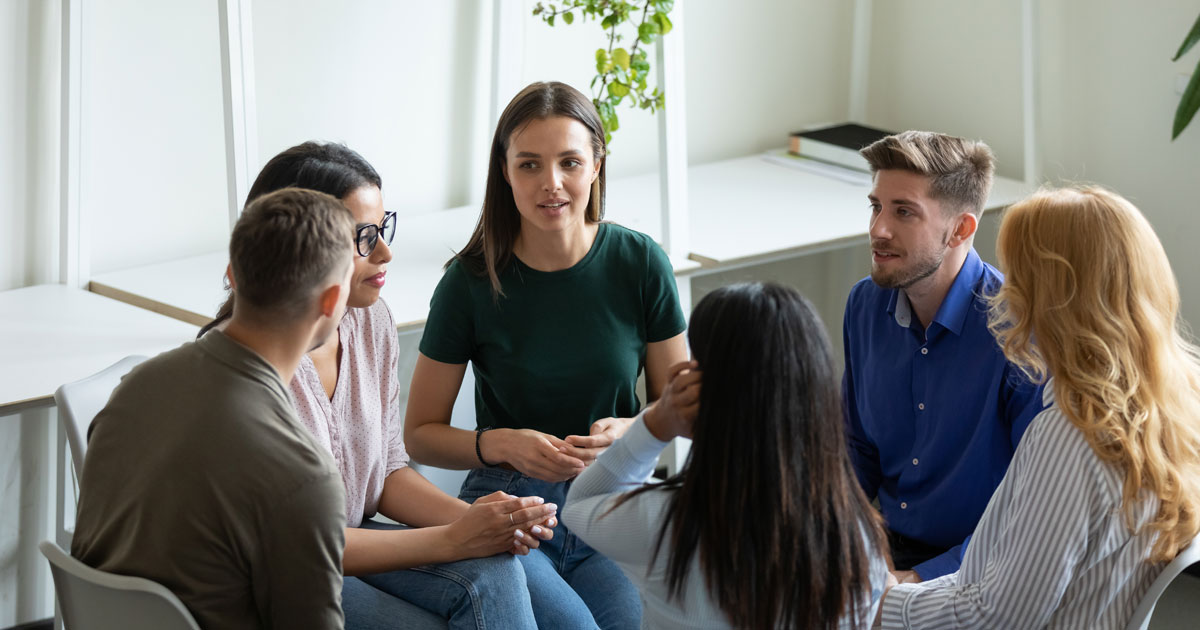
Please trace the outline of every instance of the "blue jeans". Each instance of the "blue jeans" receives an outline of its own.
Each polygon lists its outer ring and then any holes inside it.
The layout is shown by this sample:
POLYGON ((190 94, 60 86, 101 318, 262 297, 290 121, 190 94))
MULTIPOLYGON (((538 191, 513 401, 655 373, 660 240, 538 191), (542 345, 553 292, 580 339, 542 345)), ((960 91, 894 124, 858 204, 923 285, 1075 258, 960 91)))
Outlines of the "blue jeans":
MULTIPOLYGON (((554 530, 554 539, 543 542, 527 556, 517 556, 525 570, 533 609, 540 628, 602 628, 606 630, 640 629, 642 608, 639 591, 625 576, 617 565, 587 545, 560 523, 554 530)), ((563 507, 570 482, 551 483, 500 468, 472 469, 463 485, 459 496, 468 503, 498 490, 516 496, 540 496, 547 502, 563 507)))
MULTIPOLYGON (((491 557, 472 559, 344 579, 342 604, 348 630, 373 630, 385 628, 398 628, 483 630, 534 629, 538 627, 531 607, 529 591, 522 566, 511 554, 503 553, 491 557)), ((386 524, 368 520, 360 526, 370 529, 407 529, 402 525, 386 524)))

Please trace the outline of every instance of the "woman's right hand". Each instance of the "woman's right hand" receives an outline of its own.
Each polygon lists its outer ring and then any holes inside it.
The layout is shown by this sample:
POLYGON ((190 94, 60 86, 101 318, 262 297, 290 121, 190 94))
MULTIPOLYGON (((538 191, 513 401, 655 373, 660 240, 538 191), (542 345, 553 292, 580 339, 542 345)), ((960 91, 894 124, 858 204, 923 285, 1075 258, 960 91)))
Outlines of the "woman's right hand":
POLYGON ((545 503, 541 497, 513 497, 500 490, 476 500, 463 516, 446 526, 453 555, 460 559, 484 557, 511 550, 518 543, 534 548, 538 545, 527 532, 538 526, 556 513, 557 505, 545 503))
POLYGON ((505 462, 522 474, 548 482, 558 482, 572 479, 585 469, 585 461, 565 453, 573 448, 567 442, 551 435, 528 429, 493 429, 482 434, 480 447, 485 460, 489 462, 505 462))

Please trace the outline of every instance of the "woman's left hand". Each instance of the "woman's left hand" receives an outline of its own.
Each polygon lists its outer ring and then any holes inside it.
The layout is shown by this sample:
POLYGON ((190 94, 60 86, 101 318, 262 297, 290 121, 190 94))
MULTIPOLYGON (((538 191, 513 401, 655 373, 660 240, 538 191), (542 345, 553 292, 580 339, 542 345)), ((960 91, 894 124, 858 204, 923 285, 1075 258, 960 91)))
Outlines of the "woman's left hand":
POLYGON ((562 452, 584 461, 585 465, 589 465, 605 450, 625 433, 633 422, 633 418, 619 418, 611 417, 595 421, 590 428, 590 435, 586 436, 574 435, 567 436, 565 440, 570 446, 562 452))
POLYGON ((556 516, 552 515, 543 522, 530 528, 528 533, 535 539, 531 540, 526 536, 518 537, 514 542, 514 547, 509 551, 515 555, 527 555, 533 549, 537 549, 541 541, 547 541, 552 539, 554 535, 553 528, 557 526, 558 522, 556 516))

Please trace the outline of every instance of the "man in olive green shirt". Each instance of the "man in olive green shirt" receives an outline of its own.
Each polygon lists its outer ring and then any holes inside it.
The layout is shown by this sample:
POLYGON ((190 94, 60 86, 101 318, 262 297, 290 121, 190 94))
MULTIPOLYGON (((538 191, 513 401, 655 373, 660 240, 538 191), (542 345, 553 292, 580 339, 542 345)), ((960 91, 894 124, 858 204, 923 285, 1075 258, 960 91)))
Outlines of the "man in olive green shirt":
POLYGON ((344 544, 344 488, 334 463, 295 416, 286 387, 303 355, 328 337, 344 313, 351 269, 353 230, 352 216, 338 200, 320 193, 287 189, 260 198, 245 209, 231 237, 229 273, 236 304, 228 327, 142 363, 124 378, 89 429, 89 446, 81 477, 80 501, 72 554, 89 565, 108 572, 145 577, 166 586, 182 600, 203 629, 341 628, 342 551, 344 544))

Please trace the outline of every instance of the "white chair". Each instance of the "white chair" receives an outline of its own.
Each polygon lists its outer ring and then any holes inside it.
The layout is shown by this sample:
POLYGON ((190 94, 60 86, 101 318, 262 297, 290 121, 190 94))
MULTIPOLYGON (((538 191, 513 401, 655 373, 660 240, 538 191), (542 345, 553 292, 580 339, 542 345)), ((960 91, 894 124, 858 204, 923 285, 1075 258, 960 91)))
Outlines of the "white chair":
POLYGON ((89 567, 71 556, 53 542, 47 540, 39 543, 39 548, 50 564, 56 592, 56 599, 65 624, 72 630, 200 630, 189 612, 175 595, 165 587, 148 579, 112 574, 89 567))
MULTIPOLYGON (((59 430, 57 449, 57 475, 56 540, 60 548, 69 549, 73 537, 75 504, 68 505, 66 487, 68 475, 74 485, 73 497, 77 497, 79 476, 82 470, 87 444, 87 430, 93 419, 107 403, 112 391, 119 384, 121 378, 148 357, 135 355, 127 357, 98 373, 80 380, 62 385, 54 394, 57 411, 59 430), (66 449, 70 448, 71 466, 66 465, 66 449), (68 510, 71 517, 68 524, 68 510)), ((58 630, 62 628, 60 616, 56 614, 54 629, 58 630)))
POLYGON ((1168 564, 1159 576, 1152 584, 1135 610, 1133 615, 1126 627, 1126 630, 1147 630, 1156 605, 1161 596, 1172 582, 1189 566, 1200 561, 1200 535, 1191 544, 1180 552, 1175 559, 1168 564))
POLYGON ((58 527, 57 542, 62 548, 70 548, 71 531, 65 523, 66 503, 66 482, 65 449, 69 445, 73 472, 73 480, 77 486, 82 469, 87 445, 86 434, 91 422, 108 401, 112 391, 126 374, 148 357, 135 355, 127 357, 98 373, 80 380, 65 384, 58 388, 54 395, 59 423, 58 456, 57 492, 58 496, 57 523, 58 527))

